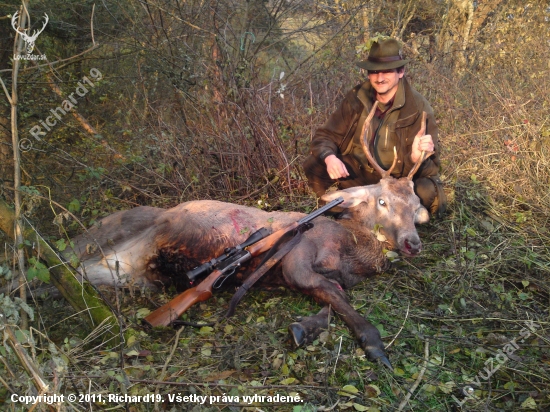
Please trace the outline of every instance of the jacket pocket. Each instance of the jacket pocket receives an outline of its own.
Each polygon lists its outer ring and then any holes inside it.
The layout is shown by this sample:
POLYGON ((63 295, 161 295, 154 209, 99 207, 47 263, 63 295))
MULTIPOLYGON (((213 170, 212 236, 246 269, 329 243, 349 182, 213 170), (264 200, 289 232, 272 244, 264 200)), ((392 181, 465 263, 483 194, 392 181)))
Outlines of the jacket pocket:
POLYGON ((393 152, 393 147, 396 146, 397 148, 397 136, 395 128, 395 122, 385 125, 381 131, 380 139, 382 144, 378 147, 384 151, 388 151, 393 152))

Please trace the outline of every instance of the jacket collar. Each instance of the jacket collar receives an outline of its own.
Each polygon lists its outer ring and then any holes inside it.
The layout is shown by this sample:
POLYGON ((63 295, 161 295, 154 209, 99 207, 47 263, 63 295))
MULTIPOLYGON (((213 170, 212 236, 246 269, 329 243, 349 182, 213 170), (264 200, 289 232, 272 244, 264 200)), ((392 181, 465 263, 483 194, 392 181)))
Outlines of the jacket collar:
MULTIPOLYGON (((396 128, 404 127, 412 125, 418 117, 420 112, 417 106, 411 87, 404 76, 399 82, 398 89, 394 100, 394 104, 391 110, 400 109, 399 116, 396 123, 396 128)), ((359 88, 357 92, 357 97, 366 109, 369 111, 375 98, 375 91, 369 81, 365 81, 359 88)))

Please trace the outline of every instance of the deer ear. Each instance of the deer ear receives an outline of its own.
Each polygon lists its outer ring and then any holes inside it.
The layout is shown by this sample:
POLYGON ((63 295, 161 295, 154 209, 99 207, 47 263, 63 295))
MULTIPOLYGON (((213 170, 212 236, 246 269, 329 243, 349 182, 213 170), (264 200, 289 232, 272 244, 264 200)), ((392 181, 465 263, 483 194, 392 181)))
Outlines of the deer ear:
POLYGON ((338 205, 339 208, 347 209, 356 206, 362 202, 368 200, 368 191, 365 187, 360 186, 332 192, 331 192, 321 196, 321 200, 327 203, 339 197, 344 197, 344 202, 338 205))

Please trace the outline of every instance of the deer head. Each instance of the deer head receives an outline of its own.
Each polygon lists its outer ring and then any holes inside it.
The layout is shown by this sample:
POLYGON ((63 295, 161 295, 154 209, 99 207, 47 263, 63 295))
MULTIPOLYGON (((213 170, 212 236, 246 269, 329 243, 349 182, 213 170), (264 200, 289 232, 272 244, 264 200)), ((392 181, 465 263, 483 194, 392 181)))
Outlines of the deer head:
MULTIPOLYGON (((361 142, 366 156, 370 164, 382 177, 379 184, 354 187, 323 195, 322 199, 326 202, 333 200, 334 196, 342 196, 346 200, 339 207, 343 212, 341 217, 363 222, 364 226, 368 228, 378 227, 389 245, 389 249, 398 250, 404 255, 413 256, 420 253, 422 245, 414 224, 426 223, 429 219, 429 214, 414 192, 413 176, 423 161, 433 153, 423 153, 408 175, 399 179, 392 177, 391 173, 397 162, 397 156, 395 146, 393 164, 388 170, 384 170, 377 162, 370 151, 368 143, 369 127, 376 110, 377 102, 375 102, 363 126, 361 142)), ((423 113, 420 135, 425 134, 425 113, 423 113)))
MULTIPOLYGON (((18 26, 16 28, 16 21, 18 17, 19 12, 17 10, 12 17, 12 26, 16 32, 20 34, 23 39, 27 44, 27 53, 30 54, 33 52, 35 46, 35 42, 38 36, 45 28, 49 20, 49 16, 45 13, 45 20, 43 25, 40 30, 34 30, 30 37, 26 32, 28 29, 21 30, 18 26)), ((30 26, 30 18, 29 20, 29 28, 30 26)))

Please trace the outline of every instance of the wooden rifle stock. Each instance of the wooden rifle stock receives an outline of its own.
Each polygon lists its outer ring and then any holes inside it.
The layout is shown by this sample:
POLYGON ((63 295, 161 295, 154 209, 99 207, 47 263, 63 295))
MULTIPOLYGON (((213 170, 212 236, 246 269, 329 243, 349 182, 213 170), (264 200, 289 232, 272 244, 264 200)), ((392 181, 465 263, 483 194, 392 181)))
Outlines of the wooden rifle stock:
POLYGON ((211 274, 195 287, 188 289, 184 292, 178 295, 173 299, 164 305, 154 311, 142 320, 147 325, 152 327, 161 326, 167 326, 176 319, 193 305, 208 299, 212 296, 212 289, 213 285, 222 274, 221 270, 214 270, 211 274))
MULTIPOLYGON (((218 279, 225 274, 225 270, 215 270, 207 277, 195 287, 191 288, 180 294, 166 304, 157 309, 143 319, 143 323, 152 327, 161 326, 167 326, 187 310, 194 304, 209 299, 212 295, 213 286, 218 279)), ((299 226, 307 223, 314 219, 321 214, 344 201, 341 197, 334 200, 303 218, 279 230, 251 245, 246 247, 247 254, 237 256, 236 262, 231 262, 225 269, 229 268, 233 265, 238 265, 271 249, 280 238, 290 231, 295 229, 299 226)))

